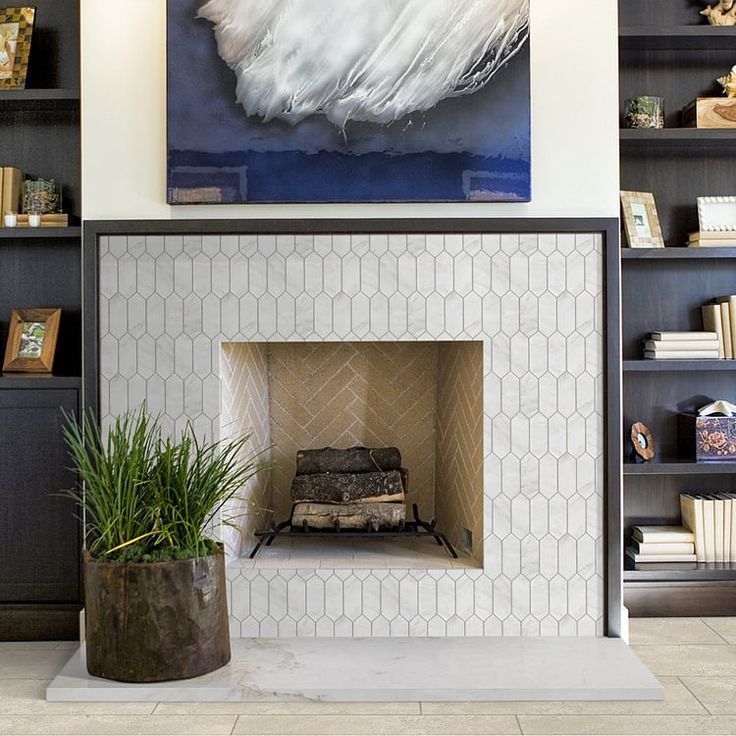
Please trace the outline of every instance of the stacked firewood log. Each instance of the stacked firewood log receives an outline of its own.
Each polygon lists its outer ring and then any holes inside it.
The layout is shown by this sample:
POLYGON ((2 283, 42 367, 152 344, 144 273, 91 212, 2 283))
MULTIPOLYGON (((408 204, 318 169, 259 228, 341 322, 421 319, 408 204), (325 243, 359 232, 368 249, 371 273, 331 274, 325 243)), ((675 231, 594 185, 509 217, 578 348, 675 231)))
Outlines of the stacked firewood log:
POLYGON ((400 450, 392 447, 376 448, 354 447, 346 449, 325 448, 314 450, 300 450, 297 454, 296 474, 291 487, 291 496, 294 503, 291 522, 293 527, 308 527, 318 529, 370 529, 376 531, 382 527, 398 527, 406 520, 407 473, 401 466, 400 450))

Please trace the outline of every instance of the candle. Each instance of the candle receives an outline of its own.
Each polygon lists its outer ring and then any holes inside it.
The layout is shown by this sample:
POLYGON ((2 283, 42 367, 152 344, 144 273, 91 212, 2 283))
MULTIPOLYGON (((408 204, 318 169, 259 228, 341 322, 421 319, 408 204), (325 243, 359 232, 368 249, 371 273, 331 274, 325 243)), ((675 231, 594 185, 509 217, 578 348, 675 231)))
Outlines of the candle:
POLYGON ((37 213, 29 213, 28 219, 29 227, 41 227, 41 214, 37 213))
POLYGON ((9 228, 13 228, 17 226, 17 217, 16 213, 9 212, 4 215, 4 225, 9 228))

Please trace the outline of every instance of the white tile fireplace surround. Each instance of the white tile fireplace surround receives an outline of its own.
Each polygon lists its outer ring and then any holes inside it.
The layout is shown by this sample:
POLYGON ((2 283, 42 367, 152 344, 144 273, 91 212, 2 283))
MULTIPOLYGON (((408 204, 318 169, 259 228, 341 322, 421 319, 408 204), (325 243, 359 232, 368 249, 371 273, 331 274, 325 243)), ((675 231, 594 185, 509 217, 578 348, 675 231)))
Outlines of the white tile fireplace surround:
MULTIPOLYGON (((250 393, 251 410, 236 416, 232 398, 239 382, 259 382, 252 366, 235 375, 227 351, 271 348, 282 343, 467 343, 482 343, 482 488, 476 522, 474 559, 421 563, 427 549, 396 550, 387 544, 374 555, 355 547, 335 553, 326 541, 301 558, 288 544, 259 560, 234 559, 228 569, 233 637, 393 636, 602 635, 604 610, 603 244, 600 234, 478 235, 270 235, 100 236, 100 397, 103 420, 145 401, 171 431, 189 421, 210 437, 226 436, 233 428, 255 430, 255 443, 269 444, 272 421, 246 427, 249 418, 268 416, 269 393, 250 393)), ((267 480, 249 490, 255 501, 273 500, 267 480)), ((254 520, 244 523, 244 540, 228 540, 246 551, 254 520)), ((440 474, 434 459, 435 485, 440 474)))

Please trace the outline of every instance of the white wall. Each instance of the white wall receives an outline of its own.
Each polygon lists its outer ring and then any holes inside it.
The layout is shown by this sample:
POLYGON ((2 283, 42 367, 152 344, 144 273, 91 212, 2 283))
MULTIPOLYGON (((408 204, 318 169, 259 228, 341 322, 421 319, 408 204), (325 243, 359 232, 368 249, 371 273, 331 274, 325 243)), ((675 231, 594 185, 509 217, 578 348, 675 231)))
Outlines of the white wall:
POLYGON ((532 199, 531 203, 499 204, 467 203, 452 204, 272 205, 169 207, 166 203, 166 0, 82 0, 82 100, 83 212, 85 219, 155 219, 184 218, 431 217, 569 217, 618 216, 617 0, 592 0, 581 14, 580 0, 531 0, 532 66, 532 199))

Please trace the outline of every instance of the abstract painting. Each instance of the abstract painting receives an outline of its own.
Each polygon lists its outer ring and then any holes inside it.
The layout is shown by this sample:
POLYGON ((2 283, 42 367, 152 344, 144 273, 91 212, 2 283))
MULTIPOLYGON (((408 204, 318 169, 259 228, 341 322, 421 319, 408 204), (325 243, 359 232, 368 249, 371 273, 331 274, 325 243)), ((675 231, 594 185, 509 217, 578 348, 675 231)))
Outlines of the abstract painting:
POLYGON ((529 201, 531 197, 530 146, 529 0, 168 0, 168 203, 173 204, 240 203, 529 201))

